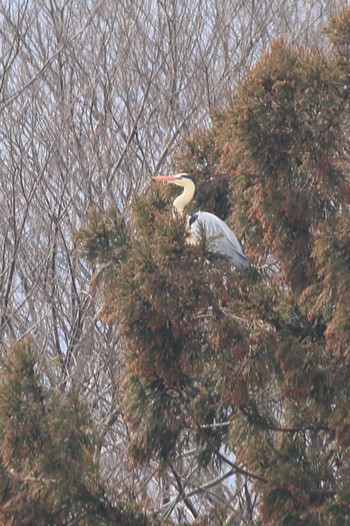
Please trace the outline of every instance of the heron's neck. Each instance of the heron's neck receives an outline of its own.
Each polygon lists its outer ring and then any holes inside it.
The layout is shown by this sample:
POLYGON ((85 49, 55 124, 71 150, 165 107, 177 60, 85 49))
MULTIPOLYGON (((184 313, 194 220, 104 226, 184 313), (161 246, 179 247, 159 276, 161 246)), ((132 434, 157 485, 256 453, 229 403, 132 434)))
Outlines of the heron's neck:
POLYGON ((174 200, 173 205, 174 208, 178 214, 183 215, 184 211, 184 209, 191 201, 194 195, 195 191, 195 186, 193 182, 189 180, 190 181, 186 181, 183 192, 174 200))

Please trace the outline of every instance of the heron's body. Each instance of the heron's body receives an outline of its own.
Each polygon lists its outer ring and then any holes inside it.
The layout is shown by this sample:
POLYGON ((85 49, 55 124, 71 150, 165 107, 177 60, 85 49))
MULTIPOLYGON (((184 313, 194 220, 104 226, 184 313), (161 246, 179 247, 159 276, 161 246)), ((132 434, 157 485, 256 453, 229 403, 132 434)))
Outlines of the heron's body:
POLYGON ((209 251, 215 253, 225 256, 239 269, 246 269, 249 265, 248 261, 242 250, 238 240, 232 230, 218 217, 208 212, 199 211, 191 216, 189 219, 189 224, 191 235, 191 242, 197 245, 200 241, 204 233, 208 246, 209 251))
MULTIPOLYGON (((187 216, 188 220, 187 227, 188 234, 187 241, 191 244, 199 244, 204 234, 207 243, 209 251, 226 257, 239 269, 243 269, 248 268, 249 263, 241 248, 240 244, 235 235, 225 222, 213 214, 207 212, 199 211, 191 216, 187 216)), ((157 176, 153 179, 164 180, 177 185, 183 187, 184 191, 174 200, 173 206, 177 214, 183 215, 185 206, 192 200, 195 192, 195 185, 191 178, 186 174, 178 174, 174 176, 157 176)))

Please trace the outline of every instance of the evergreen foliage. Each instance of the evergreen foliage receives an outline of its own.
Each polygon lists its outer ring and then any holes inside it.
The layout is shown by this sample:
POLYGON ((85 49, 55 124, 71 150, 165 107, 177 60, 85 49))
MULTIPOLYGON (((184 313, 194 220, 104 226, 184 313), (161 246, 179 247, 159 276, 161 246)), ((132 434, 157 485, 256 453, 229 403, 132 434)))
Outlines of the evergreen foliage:
MULTIPOLYGON (((333 50, 326 55, 314 49, 296 49, 279 39, 239 85, 228 109, 215 115, 212 129, 190 138, 177 162, 195 176, 199 188, 207 183, 211 193, 199 193, 200 206, 209 203, 209 210, 219 211, 245 240, 245 251, 255 266, 248 271, 233 271, 225 260, 208 255, 205 238, 199 248, 185 245, 185 222, 173 217, 167 205, 171 199, 165 190, 153 189, 134 204, 129 232, 133 233, 108 280, 101 280, 104 297, 103 318, 109 323, 119 322, 125 346, 126 366, 124 389, 125 411, 132 428, 131 455, 135 462, 146 462, 156 457, 164 467, 177 459, 186 448, 195 444, 199 464, 222 463, 225 451, 234 455, 233 469, 245 476, 251 492, 260 502, 253 519, 266 524, 347 524, 350 520, 350 489, 348 473, 350 465, 350 320, 349 117, 350 71, 349 67, 350 11, 347 7, 330 23, 328 31, 333 50)), ((113 260, 113 248, 87 243, 95 223, 91 223, 79 234, 86 254, 94 264, 113 260)), ((118 226, 107 234, 118 239, 118 226)), ((29 441, 26 446, 30 450, 39 446, 29 441)))
POLYGON ((100 479, 97 466, 94 461, 94 436, 93 425, 89 411, 73 389, 65 393, 46 387, 45 375, 39 372, 39 360, 28 342, 21 342, 15 346, 8 358, 1 362, 0 395, 0 521, 2 525, 20 526, 31 525, 41 526, 81 525, 102 525, 137 526, 153 524, 128 501, 111 501, 108 497, 106 484, 100 479))

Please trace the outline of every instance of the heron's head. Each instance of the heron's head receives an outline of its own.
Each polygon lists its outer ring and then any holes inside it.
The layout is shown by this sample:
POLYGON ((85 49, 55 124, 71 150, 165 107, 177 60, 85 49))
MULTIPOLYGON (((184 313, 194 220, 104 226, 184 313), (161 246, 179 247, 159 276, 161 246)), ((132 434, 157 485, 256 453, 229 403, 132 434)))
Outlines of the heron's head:
POLYGON ((195 185, 193 181, 190 176, 186 173, 180 173, 173 175, 158 175, 151 178, 158 181, 164 181, 180 186, 184 188, 183 192, 173 201, 173 206, 177 214, 182 215, 184 211, 185 206, 189 204, 193 197, 195 192, 195 185))
POLYGON ((194 184, 192 178, 186 173, 177 173, 179 174, 171 175, 163 175, 153 176, 152 179, 158 181, 165 181, 185 188, 189 186, 194 186, 194 184))

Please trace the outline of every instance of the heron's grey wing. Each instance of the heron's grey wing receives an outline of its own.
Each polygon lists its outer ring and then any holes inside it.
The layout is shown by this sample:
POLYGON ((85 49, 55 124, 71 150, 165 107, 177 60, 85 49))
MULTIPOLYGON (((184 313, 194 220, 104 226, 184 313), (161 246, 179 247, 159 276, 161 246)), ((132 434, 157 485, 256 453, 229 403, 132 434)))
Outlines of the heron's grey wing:
POLYGON ((189 221, 192 235, 197 242, 199 242, 203 230, 207 240, 209 251, 227 256, 237 268, 244 269, 248 267, 249 263, 241 248, 240 244, 232 230, 226 225, 226 223, 216 216, 208 212, 198 212, 192 216, 189 221))

